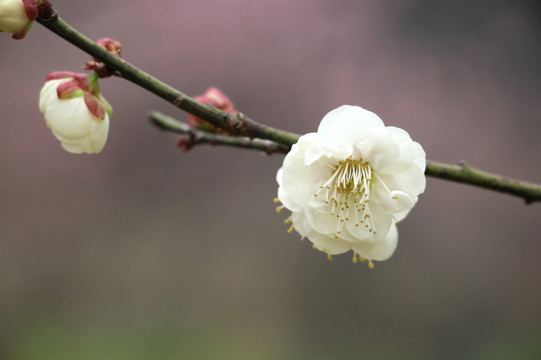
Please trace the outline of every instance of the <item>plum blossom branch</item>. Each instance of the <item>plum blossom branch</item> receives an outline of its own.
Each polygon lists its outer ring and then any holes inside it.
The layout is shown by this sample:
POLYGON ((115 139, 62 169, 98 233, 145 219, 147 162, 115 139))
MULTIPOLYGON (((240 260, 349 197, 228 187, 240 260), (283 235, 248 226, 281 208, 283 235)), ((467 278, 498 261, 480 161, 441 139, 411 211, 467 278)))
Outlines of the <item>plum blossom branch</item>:
MULTIPOLYGON (((425 175, 455 182, 463 183, 520 197, 524 199, 526 203, 541 201, 541 185, 507 178, 471 167, 463 162, 455 165, 432 161, 427 161, 425 175)), ((234 137, 195 130, 185 123, 156 111, 151 111, 148 115, 153 124, 163 130, 186 135, 187 137, 181 138, 181 142, 191 147, 198 144, 220 145, 255 149, 263 151, 268 154, 289 152, 290 147, 270 141, 240 137, 234 137)))
MULTIPOLYGON (((222 111, 214 107, 200 103, 187 95, 146 73, 114 55, 74 29, 61 19, 53 9, 45 9, 48 11, 40 11, 36 21, 54 33, 105 64, 115 76, 126 79, 171 103, 177 107, 208 122, 216 127, 224 129, 230 134, 238 136, 226 141, 225 136, 218 138, 216 134, 205 140, 209 143, 232 146, 239 146, 239 142, 245 137, 251 139, 257 138, 266 139, 283 146, 285 150, 289 150, 291 146, 297 142, 299 135, 277 129, 258 123, 241 113, 233 114, 222 111)), ((429 176, 479 187, 516 196, 524 199, 526 203, 541 202, 541 184, 536 184, 504 178, 498 175, 486 172, 463 164, 453 165, 436 162, 427 162, 425 174, 429 176)), ((281 147, 271 148, 261 149, 267 153, 278 152, 283 152, 281 147)), ((246 148, 256 148, 261 140, 252 140, 246 148)), ((199 139, 200 143, 206 141, 199 139)), ((163 128, 169 130, 173 128, 163 128)))
POLYGON ((181 109, 202 119, 232 135, 246 136, 252 138, 268 139, 286 145, 291 145, 296 142, 298 135, 283 131, 258 123, 241 113, 233 114, 222 111, 214 107, 200 103, 187 95, 152 76, 110 53, 87 37, 77 31, 61 19, 56 12, 52 11, 45 17, 38 16, 36 21, 62 38, 105 64, 115 76, 125 79, 151 92, 181 109))
POLYGON ((178 148, 184 151, 188 151, 196 145, 203 144, 229 146, 262 151, 269 155, 275 153, 279 153, 286 154, 290 149, 290 147, 275 142, 270 140, 256 139, 251 139, 248 137, 232 136, 194 129, 189 125, 185 123, 157 111, 152 111, 147 115, 153 124, 162 130, 182 134, 178 141, 178 148))
POLYGON ((535 202, 541 202, 541 185, 507 178, 472 167, 462 162, 457 165, 453 165, 431 161, 427 163, 425 175, 456 182, 463 183, 484 188, 491 190, 508 194, 523 198, 527 204, 535 202))

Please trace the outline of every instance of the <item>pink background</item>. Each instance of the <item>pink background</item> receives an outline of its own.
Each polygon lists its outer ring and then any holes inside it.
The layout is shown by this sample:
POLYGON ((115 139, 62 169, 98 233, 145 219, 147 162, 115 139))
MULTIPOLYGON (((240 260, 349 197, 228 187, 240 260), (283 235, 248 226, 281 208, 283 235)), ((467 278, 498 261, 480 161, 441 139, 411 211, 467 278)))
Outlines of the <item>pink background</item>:
MULTIPOLYGON (((407 219, 399 226, 400 240, 395 256, 370 271, 366 265, 352 264, 350 254, 335 257, 331 263, 296 234, 286 234, 285 215, 274 213, 275 175, 284 157, 228 148, 199 147, 184 155, 175 150, 175 136, 157 131, 144 117, 153 108, 185 120, 187 116, 157 97, 119 79, 102 80, 102 91, 114 108, 108 144, 100 155, 73 155, 63 151, 38 112, 38 94, 47 73, 57 70, 78 71, 89 57, 36 23, 24 41, 14 41, 6 34, 0 35, 0 359, 210 359, 347 359, 363 357, 378 359, 530 359, 540 354, 541 328, 541 203, 527 206, 518 198, 430 178, 425 193, 407 219)), ((62 18, 91 38, 112 37, 122 41, 125 59, 192 96, 217 85, 231 97, 239 109, 260 122, 299 133, 314 132, 325 113, 342 104, 360 105, 377 113, 387 124, 402 127, 423 145, 430 159, 454 163, 463 160, 482 169, 533 182, 541 183, 541 33, 539 4, 533 1, 332 1, 328 0, 78 1, 53 1, 62 18)))

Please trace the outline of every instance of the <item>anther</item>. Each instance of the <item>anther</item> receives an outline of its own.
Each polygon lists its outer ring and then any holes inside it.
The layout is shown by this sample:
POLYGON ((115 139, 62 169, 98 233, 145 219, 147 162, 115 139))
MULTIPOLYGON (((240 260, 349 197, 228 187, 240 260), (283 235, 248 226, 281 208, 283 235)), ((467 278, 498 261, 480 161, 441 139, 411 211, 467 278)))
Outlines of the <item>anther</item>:
POLYGON ((288 228, 287 233, 292 233, 294 229, 294 225, 291 225, 289 229, 288 228))

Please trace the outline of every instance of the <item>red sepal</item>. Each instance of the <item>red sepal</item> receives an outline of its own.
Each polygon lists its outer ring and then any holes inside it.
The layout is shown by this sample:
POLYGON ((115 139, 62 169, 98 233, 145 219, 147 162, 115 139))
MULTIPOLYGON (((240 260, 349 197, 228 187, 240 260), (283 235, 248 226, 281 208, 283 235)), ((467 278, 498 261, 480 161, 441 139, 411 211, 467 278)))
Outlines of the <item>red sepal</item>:
POLYGON ((38 1, 36 0, 22 0, 24 5, 27 16, 30 21, 31 21, 35 20, 38 15, 38 1))
MULTIPOLYGON (((216 87, 210 87, 204 94, 200 95, 194 97, 195 100, 205 104, 213 106, 223 111, 235 114, 237 111, 235 108, 233 103, 221 90, 216 87)), ((208 131, 218 132, 225 133, 225 131, 221 129, 216 128, 207 122, 193 115, 188 114, 189 122, 188 120, 189 125, 195 128, 202 129, 208 131)))
MULTIPOLYGON (((97 41, 96 40, 96 44, 104 48, 109 52, 119 57, 121 57, 122 46, 120 42, 117 40, 112 39, 108 38, 102 38, 97 41)), ((94 59, 98 62, 100 60, 94 59)))
POLYGON ((76 76, 78 74, 77 73, 65 71, 56 71, 58 72, 53 72, 47 75, 46 79, 47 81, 61 79, 68 78, 72 78, 76 76))
POLYGON ((90 113, 94 116, 98 118, 103 120, 105 117, 105 111, 104 107, 99 104, 98 100, 95 96, 88 92, 84 92, 84 100, 87 107, 90 113))
POLYGON ((75 93, 78 92, 80 93, 84 91, 75 79, 71 79, 71 80, 66 81, 58 85, 56 91, 57 91, 57 95, 59 99, 69 99, 75 97, 75 93))

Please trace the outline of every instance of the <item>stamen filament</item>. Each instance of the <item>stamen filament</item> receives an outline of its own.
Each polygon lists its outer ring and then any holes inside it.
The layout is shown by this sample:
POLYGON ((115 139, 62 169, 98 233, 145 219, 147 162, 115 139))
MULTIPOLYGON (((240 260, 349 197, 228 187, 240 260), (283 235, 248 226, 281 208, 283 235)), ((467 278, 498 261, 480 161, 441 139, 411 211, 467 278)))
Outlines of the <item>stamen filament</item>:
POLYGON ((368 205, 370 201, 370 190, 372 179, 372 170, 369 164, 364 162, 360 159, 354 159, 350 158, 340 162, 333 169, 329 177, 313 196, 322 200, 325 205, 329 206, 329 213, 337 218, 337 226, 335 236, 338 239, 343 228, 346 224, 352 222, 356 227, 366 222, 366 229, 372 233, 374 224, 370 217, 370 208, 368 205))

